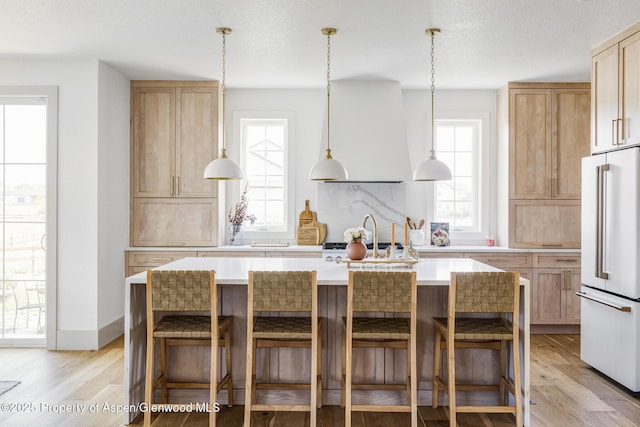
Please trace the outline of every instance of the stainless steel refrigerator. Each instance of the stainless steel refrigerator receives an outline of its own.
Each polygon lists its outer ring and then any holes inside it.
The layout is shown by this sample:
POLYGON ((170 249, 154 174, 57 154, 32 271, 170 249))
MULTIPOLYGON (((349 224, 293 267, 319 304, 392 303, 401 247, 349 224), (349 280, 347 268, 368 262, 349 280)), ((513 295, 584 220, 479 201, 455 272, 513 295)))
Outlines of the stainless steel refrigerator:
POLYGON ((582 263, 581 267, 582 287, 578 294, 581 298, 581 357, 586 363, 634 392, 640 391, 640 185, 640 147, 634 147, 582 158, 582 263))

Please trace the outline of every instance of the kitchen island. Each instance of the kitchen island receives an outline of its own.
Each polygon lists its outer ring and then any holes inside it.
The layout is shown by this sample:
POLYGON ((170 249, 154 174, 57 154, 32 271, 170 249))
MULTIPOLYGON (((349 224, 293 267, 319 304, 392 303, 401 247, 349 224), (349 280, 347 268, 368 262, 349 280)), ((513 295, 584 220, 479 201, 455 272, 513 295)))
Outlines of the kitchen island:
MULTIPOLYGON (((345 264, 328 263, 318 258, 198 258, 188 257, 162 266, 157 269, 188 270, 215 270, 222 315, 234 315, 233 338, 233 381, 235 402, 244 403, 244 382, 246 347, 246 287, 249 271, 316 270, 319 292, 319 315, 326 318, 322 347, 323 367, 323 404, 338 405, 340 401, 341 353, 341 318, 346 312, 346 287, 348 280, 348 270, 345 264)), ((433 316, 445 316, 450 273, 454 271, 479 272, 500 270, 472 259, 441 258, 437 259, 423 259, 412 268, 417 274, 418 291, 417 312, 417 325, 418 405, 430 405, 433 374, 433 316)), ((125 279, 125 406, 131 410, 125 416, 125 423, 130 422, 137 414, 136 404, 144 400, 146 322, 145 299, 146 273, 139 273, 125 279)), ((358 380, 366 372, 374 375, 377 381, 392 383, 405 381, 406 354, 400 350, 358 349, 354 353, 354 380, 358 380)), ((310 357, 307 349, 274 349, 259 355, 257 363, 262 363, 272 381, 293 381, 308 378, 310 370, 310 357)), ((467 378, 488 382, 497 380, 497 353, 474 350, 457 351, 456 376, 463 381, 467 378)), ((529 338, 530 312, 529 281, 521 278, 521 302, 520 315, 523 400, 525 426, 530 425, 529 369, 530 363, 529 338)), ((209 348, 186 347, 173 349, 170 357, 174 375, 184 378, 204 377, 206 368, 209 348)), ((171 401, 201 397, 206 401, 207 391, 178 390, 169 397, 171 401)), ((494 404, 493 395, 460 392, 460 399, 479 403, 494 404)), ((303 397, 294 392, 276 391, 263 396, 283 402, 303 397)), ((379 392, 374 397, 391 403, 402 398, 402 394, 379 392)), ((389 270, 411 271, 401 265, 368 267, 389 270)), ((221 404, 226 403, 225 391, 219 395, 221 404)))

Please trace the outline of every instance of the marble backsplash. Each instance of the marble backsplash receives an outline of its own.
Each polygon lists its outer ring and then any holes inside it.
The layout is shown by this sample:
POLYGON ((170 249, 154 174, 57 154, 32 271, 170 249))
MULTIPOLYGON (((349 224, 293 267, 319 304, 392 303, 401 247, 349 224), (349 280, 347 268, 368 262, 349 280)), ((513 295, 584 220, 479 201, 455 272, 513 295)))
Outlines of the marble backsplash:
MULTIPOLYGON (((317 201, 316 210, 319 222, 327 224, 327 241, 334 242, 343 242, 343 233, 348 228, 361 226, 365 215, 371 213, 376 219, 378 226, 379 241, 388 242, 391 238, 391 221, 395 222, 395 241, 402 243, 404 232, 403 228, 407 215, 407 192, 405 183, 357 183, 319 183, 317 190, 317 201)), ((371 221, 367 225, 368 230, 372 230, 371 221)))

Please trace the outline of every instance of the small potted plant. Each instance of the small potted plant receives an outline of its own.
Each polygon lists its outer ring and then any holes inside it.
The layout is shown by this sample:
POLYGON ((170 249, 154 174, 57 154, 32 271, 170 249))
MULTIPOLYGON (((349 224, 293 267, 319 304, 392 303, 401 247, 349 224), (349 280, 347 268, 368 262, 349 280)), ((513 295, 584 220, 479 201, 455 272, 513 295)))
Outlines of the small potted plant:
POLYGON ((348 243, 346 250, 348 258, 352 260, 361 260, 366 257, 367 249, 366 245, 361 241, 364 239, 368 239, 371 233, 363 227, 348 228, 344 233, 344 241, 348 243))

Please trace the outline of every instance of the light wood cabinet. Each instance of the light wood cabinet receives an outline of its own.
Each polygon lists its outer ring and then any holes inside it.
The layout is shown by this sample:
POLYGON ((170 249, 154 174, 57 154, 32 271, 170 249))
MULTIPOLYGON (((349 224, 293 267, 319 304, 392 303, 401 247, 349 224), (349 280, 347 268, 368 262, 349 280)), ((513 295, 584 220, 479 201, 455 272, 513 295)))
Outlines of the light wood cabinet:
POLYGON ((212 200, 201 198, 178 199, 172 198, 134 198, 133 205, 132 246, 217 246, 216 217, 216 205, 212 200))
POLYGON ((601 152, 622 147, 640 144, 640 71, 640 24, 635 24, 592 50, 592 97, 594 101, 592 106, 591 149, 593 153, 601 152))
POLYGON ((322 251, 267 251, 265 255, 269 258, 285 258, 283 257, 292 258, 320 258, 322 255, 322 251))
POLYGON ((216 157, 218 128, 218 83, 214 81, 131 81, 131 246, 217 246, 217 182, 203 179, 202 174, 208 162, 216 157))
POLYGON ((506 201, 501 204, 508 213, 498 219, 508 221, 508 230, 500 238, 508 237, 509 247, 520 248, 580 248, 580 238, 581 157, 589 155, 590 83, 511 83, 498 92, 499 145, 506 147, 499 153, 506 153, 504 159, 508 161, 507 177, 508 183, 506 201))
POLYGON ((178 260, 182 258, 196 256, 196 252, 188 251, 125 251, 125 265, 126 277, 139 273, 146 270, 178 260))
POLYGON ((552 200, 538 201, 526 200, 511 200, 510 205, 510 223, 512 224, 510 236, 511 246, 525 248, 579 248, 581 233, 581 205, 579 200, 556 201, 552 200))
POLYGON ((575 295, 580 289, 581 284, 580 261, 580 254, 554 254, 534 254, 534 262, 533 275, 531 283, 532 301, 531 324, 574 325, 580 324, 580 299, 575 295))
POLYGON ((519 272, 521 277, 531 280, 532 266, 532 255, 529 253, 488 253, 484 252, 478 253, 465 253, 465 257, 467 257, 506 271, 515 271, 519 272))

